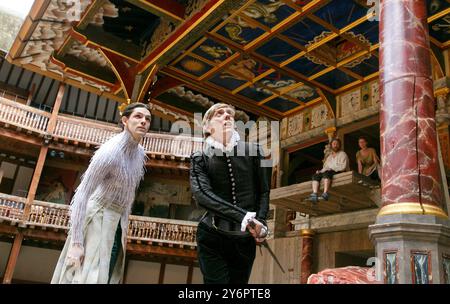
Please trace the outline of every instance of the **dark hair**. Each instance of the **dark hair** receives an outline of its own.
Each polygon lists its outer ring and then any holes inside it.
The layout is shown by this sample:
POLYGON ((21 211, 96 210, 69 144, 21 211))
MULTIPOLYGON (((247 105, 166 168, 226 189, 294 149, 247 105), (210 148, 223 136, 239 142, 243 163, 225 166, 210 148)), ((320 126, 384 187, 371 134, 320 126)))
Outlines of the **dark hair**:
POLYGON ((358 141, 361 139, 365 140, 367 144, 368 142, 369 144, 369 142, 366 136, 359 136, 358 141))
MULTIPOLYGON (((142 103, 138 102, 133 102, 135 103, 130 103, 130 104, 126 106, 121 114, 121 117, 125 117, 129 118, 130 116, 136 108, 143 108, 147 109, 150 113, 150 115, 152 114, 151 111, 150 106, 147 104, 142 103)), ((123 129, 122 130, 124 129, 124 124, 123 126, 121 119, 119 122, 119 126, 123 129)))
POLYGON ((331 146, 332 142, 337 141, 338 142, 340 147, 342 147, 342 144, 340 139, 338 138, 333 138, 332 140, 331 138, 330 144, 331 146))
POLYGON ((121 117, 129 117, 134 110, 134 109, 139 108, 144 108, 148 110, 151 114, 151 111, 149 105, 143 103, 137 102, 133 103, 131 103, 125 107, 125 108, 121 114, 121 117))

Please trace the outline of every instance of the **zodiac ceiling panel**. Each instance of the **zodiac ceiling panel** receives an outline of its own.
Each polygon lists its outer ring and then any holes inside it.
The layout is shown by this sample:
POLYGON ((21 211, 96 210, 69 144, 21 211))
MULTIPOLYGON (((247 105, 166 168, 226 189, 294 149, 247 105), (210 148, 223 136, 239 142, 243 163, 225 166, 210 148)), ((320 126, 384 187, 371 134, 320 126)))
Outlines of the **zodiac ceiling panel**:
POLYGON ((206 39, 203 43, 193 50, 193 53, 206 59, 207 60, 219 63, 225 60, 231 56, 234 52, 227 46, 218 43, 210 39, 206 39))
POLYGON ((301 45, 304 46, 313 41, 315 37, 320 36, 324 32, 329 30, 318 23, 316 23, 308 18, 303 18, 281 33, 284 35, 284 36, 301 45))
POLYGON ((316 79, 318 82, 322 83, 331 88, 336 89, 349 84, 357 80, 344 72, 338 69, 334 69, 329 72, 321 76, 316 79))
MULTIPOLYGON (((256 104, 275 113, 285 115, 314 103, 324 96, 321 91, 334 95, 378 77, 379 22, 368 15, 370 7, 365 0, 284 1, 272 0, 250 0, 243 7, 216 23, 202 39, 193 43, 190 48, 175 60, 172 66, 183 73, 192 75, 192 79, 219 89, 225 94, 241 99, 243 103, 256 104)), ((430 35, 437 46, 443 49, 450 38, 450 33, 447 29, 450 25, 450 16, 445 13, 450 7, 449 1, 445 0, 427 0, 429 16, 430 35)))
POLYGON ((264 104, 265 106, 276 110, 279 112, 284 113, 293 109, 294 109, 299 106, 299 104, 291 101, 282 97, 278 97, 271 100, 264 104))
POLYGON ((326 5, 321 8, 313 14, 328 23, 333 25, 336 28, 340 29, 365 16, 368 11, 368 7, 362 5, 361 2, 364 3, 367 1, 337 0, 339 1, 331 1, 326 5))
POLYGON ((262 55, 275 62, 280 63, 286 60, 299 53, 301 51, 292 45, 276 37, 266 43, 261 47, 256 50, 257 53, 262 55))
POLYGON ((254 25, 249 23, 245 20, 239 16, 232 19, 217 31, 217 33, 226 39, 232 42, 237 43, 241 45, 245 45, 248 44, 266 32, 258 27, 254 25))
POLYGON ((242 13, 244 15, 255 20, 264 26, 271 28, 277 25, 291 15, 296 11, 294 8, 288 6, 285 2, 281 1, 265 0, 258 0, 248 6, 242 13))

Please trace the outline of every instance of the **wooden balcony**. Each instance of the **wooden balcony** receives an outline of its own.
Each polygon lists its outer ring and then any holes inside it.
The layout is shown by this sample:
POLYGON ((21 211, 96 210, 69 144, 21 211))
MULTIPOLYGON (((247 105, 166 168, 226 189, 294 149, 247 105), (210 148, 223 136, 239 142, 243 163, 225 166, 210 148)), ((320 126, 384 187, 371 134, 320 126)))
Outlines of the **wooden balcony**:
MULTIPOLYGON (((39 201, 34 201, 31 207, 30 213, 25 219, 23 212, 25 204, 25 198, 0 193, 0 223, 6 224, 12 226, 17 226, 23 229, 45 230, 64 234, 64 239, 69 227, 69 206, 65 205, 39 201)), ((188 221, 147 217, 130 215, 129 220, 129 226, 127 238, 130 245, 134 244, 151 245, 165 247, 184 248, 192 250, 196 249, 196 237, 197 223, 188 221)))
MULTIPOLYGON (((54 141, 72 145, 88 147, 95 147, 100 145, 113 136, 121 131, 121 129, 111 124, 103 123, 87 119, 60 114, 57 119, 55 131, 51 136, 54 141)), ((24 132, 42 137, 47 136, 47 127, 50 117, 50 113, 0 97, 0 123, 7 128, 14 128, 18 131, 24 132)), ((142 144, 147 154, 152 158, 158 158, 175 160, 176 159, 183 161, 190 156, 192 152, 200 150, 203 142, 202 138, 183 135, 177 135, 149 132, 143 139, 142 144)))
MULTIPOLYGON (((380 191, 379 184, 354 172, 351 171, 337 174, 333 178, 331 188, 329 192, 330 196, 328 201, 321 200, 316 203, 312 203, 308 198, 312 191, 312 181, 305 182, 271 190, 270 197, 270 203, 302 213, 317 216, 334 214, 373 208, 377 208, 380 200, 380 191)), ((323 180, 320 188, 323 189, 323 180)))

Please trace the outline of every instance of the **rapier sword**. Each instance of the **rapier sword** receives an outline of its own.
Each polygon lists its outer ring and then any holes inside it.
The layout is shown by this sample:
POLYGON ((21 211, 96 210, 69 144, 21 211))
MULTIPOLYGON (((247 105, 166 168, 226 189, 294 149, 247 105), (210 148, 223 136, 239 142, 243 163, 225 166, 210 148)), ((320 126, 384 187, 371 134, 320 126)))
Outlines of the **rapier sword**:
MULTIPOLYGON (((259 243, 258 245, 264 246, 268 251, 269 253, 280 268, 283 273, 285 273, 285 271, 281 264, 279 260, 273 251, 270 247, 266 239, 264 241, 259 243)), ((253 219, 252 219, 248 221, 248 223, 253 229, 257 226, 256 225, 253 219)), ((267 230, 268 230, 264 225, 264 233, 265 233, 264 237, 267 236, 267 230)))

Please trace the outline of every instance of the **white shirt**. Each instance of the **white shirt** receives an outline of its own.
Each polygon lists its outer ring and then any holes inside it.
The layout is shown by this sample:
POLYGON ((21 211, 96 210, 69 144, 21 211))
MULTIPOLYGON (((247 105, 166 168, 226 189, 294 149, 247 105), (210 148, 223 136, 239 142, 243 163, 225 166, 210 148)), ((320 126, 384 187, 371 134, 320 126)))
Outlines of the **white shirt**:
POLYGON ((349 165, 349 160, 347 154, 343 151, 339 151, 334 154, 332 153, 331 152, 325 161, 323 168, 320 172, 324 172, 329 170, 333 170, 337 172, 345 171, 349 171, 350 170, 349 165))

